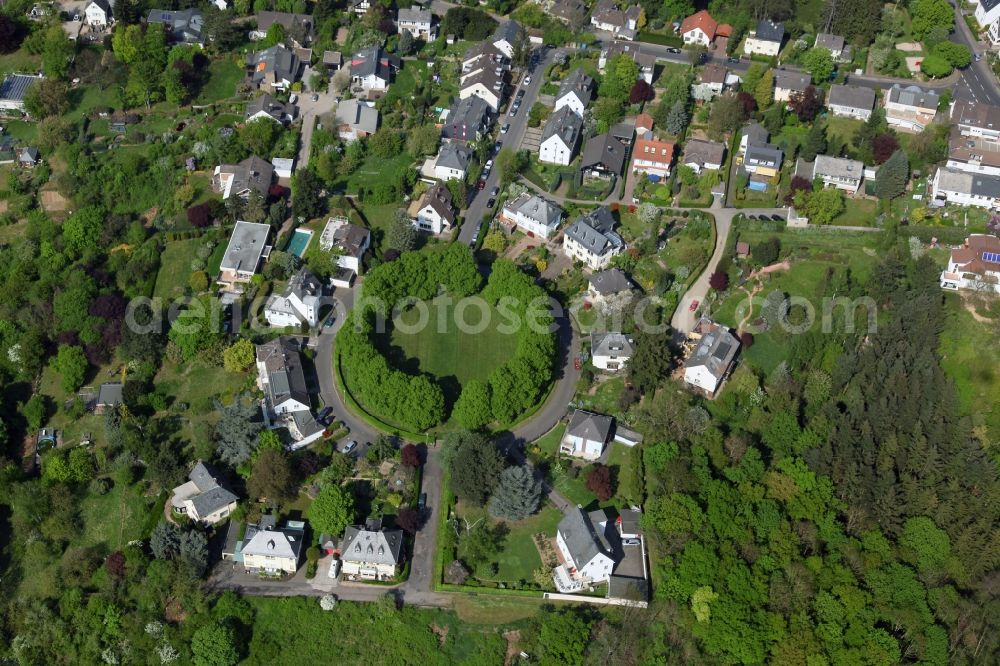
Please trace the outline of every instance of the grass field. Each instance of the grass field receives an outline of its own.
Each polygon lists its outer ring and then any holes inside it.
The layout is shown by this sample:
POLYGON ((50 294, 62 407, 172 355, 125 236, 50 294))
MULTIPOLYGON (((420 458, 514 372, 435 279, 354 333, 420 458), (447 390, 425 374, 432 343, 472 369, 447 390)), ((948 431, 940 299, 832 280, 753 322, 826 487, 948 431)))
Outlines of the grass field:
POLYGON ((235 94, 237 86, 244 75, 243 69, 230 58, 212 60, 209 69, 209 79, 202 88, 194 101, 196 105, 210 104, 231 97, 235 94))
MULTIPOLYGON (((475 573, 476 577, 482 580, 502 582, 532 581, 532 573, 543 565, 531 535, 541 533, 554 538, 557 526, 562 517, 561 511, 546 502, 537 513, 521 521, 507 524, 509 531, 503 543, 503 549, 495 559, 499 567, 495 576, 489 570, 489 563, 483 563, 475 573)), ((471 523, 483 518, 491 520, 484 508, 467 508, 460 503, 456 508, 456 513, 471 523)))
POLYGON ((877 202, 869 199, 855 199, 847 198, 845 201, 845 208, 844 212, 833 220, 830 224, 841 226, 851 226, 868 227, 875 226, 875 220, 877 216, 877 202))
POLYGON ((154 297, 169 299, 181 296, 185 293, 191 273, 191 261, 195 256, 196 250, 205 242, 199 238, 183 240, 173 241, 166 244, 160 258, 160 266, 154 288, 154 297))
POLYGON ((589 410, 599 413, 613 415, 619 413, 619 398, 624 388, 624 375, 617 375, 600 382, 593 394, 577 395, 576 402, 580 408, 589 410))
POLYGON ((250 389, 254 378, 229 373, 220 366, 209 365, 202 361, 195 360, 187 364, 177 365, 166 362, 155 377, 155 384, 158 391, 188 406, 180 414, 180 434, 183 441, 203 443, 209 439, 211 427, 217 417, 212 399, 218 399, 227 405, 239 391, 250 389))
MULTIPOLYGON (((517 334, 504 334, 497 330, 503 320, 493 308, 489 312, 489 322, 481 332, 470 332, 479 330, 482 314, 478 308, 470 308, 458 313, 449 299, 436 299, 428 303, 427 325, 420 327, 421 308, 412 308, 398 315, 391 334, 391 349, 387 350, 391 360, 400 368, 399 362, 409 366, 407 370, 425 372, 440 378, 454 378, 460 385, 472 379, 486 380, 493 370, 516 353, 517 334), (456 322, 457 314, 463 314, 466 324, 460 327, 456 322)), ((386 343, 384 336, 380 339, 381 345, 386 343)))
POLYGON ((1000 407, 996 398, 1000 395, 1000 348, 997 344, 996 321, 989 323, 976 320, 966 308, 960 294, 946 294, 946 325, 940 337, 940 352, 942 367, 955 383, 960 405, 964 412, 971 414, 974 426, 986 425, 991 441, 1000 440, 1000 407))

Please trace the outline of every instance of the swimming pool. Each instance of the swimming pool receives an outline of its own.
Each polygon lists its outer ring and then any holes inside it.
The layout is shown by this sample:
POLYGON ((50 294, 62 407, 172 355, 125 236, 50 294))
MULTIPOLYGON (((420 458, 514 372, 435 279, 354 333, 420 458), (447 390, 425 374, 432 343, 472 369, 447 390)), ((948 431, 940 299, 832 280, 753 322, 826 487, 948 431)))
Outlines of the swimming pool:
POLYGON ((287 247, 287 251, 299 257, 302 257, 314 233, 310 230, 296 229, 287 247))

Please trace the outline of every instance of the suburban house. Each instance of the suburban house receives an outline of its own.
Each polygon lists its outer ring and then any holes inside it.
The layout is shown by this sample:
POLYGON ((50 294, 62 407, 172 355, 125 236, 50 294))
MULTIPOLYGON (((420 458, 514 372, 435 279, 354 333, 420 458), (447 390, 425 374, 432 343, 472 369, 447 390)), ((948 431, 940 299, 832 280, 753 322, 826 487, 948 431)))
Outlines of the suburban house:
POLYGON ((560 593, 574 593, 609 580, 615 564, 611 543, 606 534, 608 520, 606 512, 602 509, 586 513, 581 507, 571 508, 558 524, 556 538, 557 551, 561 564, 555 568, 553 577, 556 588, 560 593))
POLYGON ((186 516, 193 521, 208 524, 215 524, 227 518, 236 508, 238 500, 237 496, 219 484, 216 478, 204 464, 199 460, 188 476, 188 481, 174 488, 170 502, 173 511, 186 516))
POLYGON ((320 235, 320 248, 325 251, 336 249, 339 253, 337 258, 338 266, 355 274, 360 274, 364 255, 370 247, 371 235, 369 229, 351 223, 344 217, 330 217, 320 235))
POLYGON ((814 161, 810 162, 799 158, 796 164, 795 175, 800 176, 810 181, 820 178, 826 187, 835 187, 853 195, 857 193, 863 179, 864 166, 861 161, 824 155, 817 155, 814 161))
POLYGON ((442 140, 468 142, 476 141, 485 135, 492 123, 492 113, 489 105, 478 96, 472 96, 467 98, 458 100, 448 113, 441 128, 442 140))
POLYGON ((390 580, 397 575, 402 559, 403 533, 401 529, 386 529, 382 527, 380 519, 369 519, 365 525, 352 525, 346 527, 340 555, 343 575, 368 580, 390 580))
POLYGON ((300 344, 297 338, 282 336, 256 347, 256 365, 258 373, 258 386, 265 395, 261 406, 266 426, 272 429, 287 428, 295 442, 290 448, 299 449, 322 436, 323 428, 315 419, 310 410, 310 400, 300 353, 300 344))
POLYGON ((478 42, 468 49, 464 55, 461 73, 466 74, 485 68, 494 70, 498 68, 509 70, 510 58, 490 42, 478 42))
POLYGON ((955 170, 947 167, 939 167, 932 182, 932 204, 940 206, 949 203, 965 206, 971 206, 993 210, 1000 208, 1000 176, 984 174, 978 174, 955 170))
POLYGON ((802 94, 811 84, 811 78, 809 74, 781 69, 774 70, 774 83, 773 100, 776 102, 789 102, 794 94, 802 94))
POLYGON ((845 54, 845 39, 841 36, 828 33, 819 33, 816 37, 813 47, 827 49, 835 60, 840 60, 845 54))
POLYGON ((452 197, 449 189, 442 184, 438 183, 432 186, 417 200, 412 204, 409 211, 414 225, 417 229, 437 235, 450 230, 453 226, 455 221, 455 214, 452 207, 452 197))
POLYGON ((563 165, 569 165, 574 159, 579 142, 583 123, 582 118, 578 115, 568 106, 564 106, 549 116, 543 128, 539 145, 539 161, 563 165))
POLYGON ((769 144, 750 144, 747 149, 742 161, 742 165, 745 171, 752 176, 757 176, 756 180, 751 178, 750 188, 766 191, 766 183, 760 178, 771 179, 778 175, 783 161, 783 152, 779 147, 769 144), (759 183, 755 188, 754 183, 759 183))
POLYGON ((459 92, 460 99, 465 99, 474 96, 479 98, 486 102, 492 111, 496 112, 502 103, 507 85, 507 71, 501 67, 481 67, 469 73, 462 74, 460 79, 459 92))
POLYGON ((597 178, 608 178, 620 176, 625 163, 627 148, 621 141, 609 132, 591 137, 585 145, 580 166, 584 174, 597 178))
POLYGON ((598 0, 591 13, 591 24, 597 30, 613 33, 615 37, 628 40, 635 40, 639 27, 638 23, 642 13, 642 8, 638 5, 628 6, 624 9, 620 9, 614 0, 598 0))
POLYGON ((315 22, 311 15, 271 11, 261 11, 256 14, 256 28, 249 33, 249 38, 254 41, 266 39, 269 28, 276 24, 282 26, 284 36, 290 39, 296 48, 307 48, 312 41, 315 22))
POLYGON ((751 144, 766 144, 769 139, 769 134, 766 129, 757 122, 754 121, 745 126, 741 134, 738 157, 743 158, 751 144))
POLYGON ((267 118, 282 125, 294 121, 298 113, 297 105, 280 101, 270 94, 266 93, 247 102, 244 114, 245 121, 250 122, 262 118, 267 118))
POLYGON ((981 136, 962 135, 958 127, 952 129, 949 141, 949 150, 946 164, 948 168, 977 173, 992 175, 1000 175, 1000 142, 993 138, 981 136))
POLYGON ((567 106, 581 117, 595 94, 595 83, 593 78, 584 73, 583 68, 577 68, 566 77, 562 82, 555 100, 555 111, 567 106))
POLYGON ((834 84, 830 88, 829 95, 827 101, 827 107, 833 115, 856 118, 867 121, 871 115, 874 108, 876 99, 874 91, 865 87, 834 84))
POLYGON ((980 27, 986 29, 986 34, 991 44, 995 46, 1000 44, 1000 0, 978 0, 974 13, 975 18, 980 27))
POLYGON ((418 6, 412 6, 408 8, 400 8, 397 13, 397 33, 401 34, 405 31, 409 31, 413 37, 428 42, 437 39, 437 30, 434 24, 434 17, 431 9, 423 9, 418 6))
POLYGON ((103 414, 107 409, 115 407, 122 402, 123 390, 123 384, 120 382, 110 382, 106 383, 102 383, 99 389, 94 408, 94 414, 103 414))
POLYGON ((598 67, 599 71, 603 74, 610 59, 623 54, 631 58, 639 67, 639 77, 647 83, 652 85, 656 62, 656 56, 651 53, 643 53, 641 44, 637 43, 614 41, 604 46, 599 54, 598 67))
POLYGON ((565 212, 559 206, 535 194, 525 192, 506 202, 502 208, 500 215, 500 221, 510 226, 516 226, 530 236, 547 239, 555 233, 565 212))
POLYGON ((350 5, 353 12, 357 15, 362 16, 368 12, 372 5, 371 0, 349 0, 348 4, 350 5))
POLYGON ((41 81, 44 77, 40 76, 21 74, 9 74, 4 79, 0 87, 0 110, 5 112, 14 111, 27 114, 24 103, 24 98, 27 91, 30 86, 37 81, 41 81))
POLYGON ((954 290, 967 289, 978 291, 986 291, 991 290, 996 293, 1000 293, 1000 238, 992 235, 976 234, 968 236, 962 247, 952 250, 947 269, 941 273, 941 288, 954 290))
POLYGON ((963 136, 982 137, 995 141, 1000 141, 1000 106, 961 100, 952 101, 950 112, 950 120, 959 130, 963 136))
POLYGON ((626 248, 624 240, 613 229, 616 223, 608 207, 602 206, 579 218, 564 232, 563 253, 575 261, 580 261, 590 270, 604 270, 613 258, 623 252, 626 248))
POLYGON ((588 284, 587 300, 592 303, 597 304, 620 294, 628 294, 634 291, 636 287, 624 271, 617 268, 613 268, 592 275, 589 279, 588 284))
POLYGON ((703 318, 698 323, 690 336, 696 340, 696 345, 685 362, 684 380, 687 385, 703 391, 710 397, 714 395, 733 364, 740 345, 739 340, 725 327, 703 318))
POLYGON ((508 20, 500 23, 489 41, 508 59, 513 58, 514 49, 517 44, 521 27, 518 22, 512 20, 508 20))
POLYGON ((548 5, 547 12, 552 16, 561 22, 570 27, 582 25, 586 20, 589 10, 587 4, 581 0, 552 0, 548 5))
POLYGON ((246 63, 249 71, 249 80, 254 86, 268 90, 281 91, 286 90, 301 77, 302 63, 294 51, 280 44, 261 51, 248 54, 246 63))
POLYGON ((18 166, 26 168, 32 168, 38 164, 40 160, 40 155, 38 149, 32 146, 27 146, 17 150, 17 162, 18 166))
POLYGON ((636 173, 644 173, 648 176, 654 176, 649 180, 658 180, 668 178, 671 172, 674 157, 675 147, 673 143, 655 138, 651 132, 637 138, 634 144, 632 154, 632 171, 636 173))
POLYGON ((349 142, 369 136, 377 131, 380 119, 378 110, 373 106, 365 102, 354 99, 347 99, 338 103, 335 110, 335 117, 338 135, 341 139, 349 142))
POLYGON ((603 452, 606 445, 610 439, 614 422, 612 417, 578 409, 573 413, 560 444, 560 453, 589 460, 597 460, 603 452))
POLYGON ((598 369, 614 372, 623 369, 634 352, 634 343, 633 339, 620 332, 608 332, 604 333, 591 333, 591 362, 598 369))
POLYGON ((775 57, 779 54, 785 33, 784 24, 765 19, 759 21, 755 30, 750 31, 744 43, 743 50, 746 55, 761 55, 771 57, 775 57))
POLYGON ((269 325, 276 327, 300 326, 304 324, 311 326, 317 325, 323 292, 322 283, 304 265, 291 277, 287 286, 281 294, 272 294, 265 303, 264 314, 269 325))
POLYGON ((112 14, 112 7, 107 0, 89 0, 84 9, 84 22, 91 27, 101 29, 105 28, 113 21, 112 14))
POLYGON ((376 45, 364 49, 352 56, 350 64, 352 83, 365 91, 385 91, 393 79, 394 72, 399 69, 400 61, 397 56, 386 53, 381 47, 376 45))
POLYGON ((724 144, 700 139, 691 139, 685 144, 681 162, 700 174, 703 169, 714 170, 720 169, 725 160, 726 148, 724 144))
POLYGON ((936 115, 940 98, 936 92, 930 90, 925 91, 917 86, 903 86, 899 84, 894 84, 887 93, 884 104, 886 121, 890 125, 906 131, 917 132, 922 131, 933 122, 936 115))
POLYGON ((205 40, 203 33, 204 22, 202 12, 198 9, 173 10, 151 9, 147 15, 147 24, 164 24, 168 40, 174 42, 200 46, 204 46, 205 40))
POLYGON ((434 163, 434 174, 436 178, 446 181, 451 179, 462 180, 466 177, 469 165, 473 156, 473 152, 467 145, 458 143, 442 143, 434 163))
POLYGON ((242 564, 248 571, 271 575, 295 573, 305 541, 305 523, 301 521, 288 521, 279 528, 274 516, 266 515, 256 524, 247 524, 243 538, 237 545, 234 559, 242 564))
POLYGON ((733 32, 731 26, 727 24, 718 24, 711 16, 707 10, 701 10, 692 15, 685 18, 681 23, 679 31, 685 45, 701 45, 707 47, 711 45, 717 36, 729 38, 733 32))
POLYGON ((727 69, 721 65, 710 63, 701 68, 699 80, 691 86, 692 95, 696 101, 710 101, 720 94, 725 90, 727 75, 727 69))
POLYGON ((221 193, 223 200, 227 199, 231 196, 237 196, 246 199, 252 190, 267 198, 272 183, 274 172, 273 165, 258 157, 252 156, 235 165, 222 164, 216 167, 213 174, 212 186, 215 191, 221 193))
POLYGON ((244 285, 248 284, 264 259, 270 254, 271 248, 267 243, 270 232, 270 226, 266 224, 237 221, 220 264, 220 272, 216 282, 226 291, 241 293, 244 285))

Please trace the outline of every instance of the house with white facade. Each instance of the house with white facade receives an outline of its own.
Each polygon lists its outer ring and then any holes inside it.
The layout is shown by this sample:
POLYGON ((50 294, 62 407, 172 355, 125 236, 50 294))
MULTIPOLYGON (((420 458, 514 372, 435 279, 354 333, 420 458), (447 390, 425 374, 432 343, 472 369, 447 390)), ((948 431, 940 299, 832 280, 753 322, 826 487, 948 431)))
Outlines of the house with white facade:
POLYGON ((215 475, 199 460, 189 474, 188 481, 173 489, 170 503, 174 512, 185 516, 193 521, 211 525, 226 519, 236 509, 238 497, 218 483, 215 475))
POLYGON ((217 282, 225 292, 241 293, 245 285, 249 283, 271 251, 271 247, 267 243, 270 232, 270 226, 266 224, 237 221, 220 264, 220 271, 217 282))
POLYGON ((632 163, 631 168, 634 173, 642 173, 655 176, 656 180, 668 178, 671 172, 675 153, 675 145, 671 142, 655 138, 651 132, 638 137, 634 143, 632 154, 632 163))
POLYGON ((258 374, 257 384, 265 396, 261 406, 265 424, 269 429, 287 428, 294 442, 290 448, 295 449, 303 447, 319 438, 323 431, 323 426, 316 421, 310 410, 310 400, 301 357, 301 344, 298 338, 282 336, 256 346, 256 366, 258 374))
POLYGON ((834 84, 830 88, 826 106, 833 115, 854 118, 867 121, 875 107, 876 98, 875 93, 872 89, 858 86, 834 84))
POLYGON ((442 184, 438 183, 432 186, 418 199, 411 205, 408 211, 415 227, 419 230, 437 235, 451 230, 455 221, 455 213, 452 206, 452 197, 449 189, 442 184))
POLYGON ((979 174, 994 175, 1000 175, 1000 141, 990 137, 980 136, 962 135, 959 127, 954 127, 949 138, 949 149, 946 164, 948 168, 979 174))
POLYGON ((756 29, 750 31, 744 43, 743 52, 747 55, 761 55, 771 57, 775 57, 779 54, 785 34, 785 29, 782 23, 764 19, 758 22, 756 29))
POLYGON ((588 460, 596 460, 600 457, 611 437, 614 421, 612 417, 578 409, 574 411, 560 443, 560 453, 588 460))
POLYGON ((431 10, 422 8, 414 5, 409 8, 400 8, 397 13, 397 33, 401 34, 406 30, 415 38, 428 42, 437 39, 437 28, 434 22, 434 16, 431 10))
POLYGON ((302 550, 305 546, 305 523, 301 521, 288 521, 282 526, 278 528, 275 516, 265 515, 255 524, 247 524, 243 539, 238 542, 234 560, 242 563, 247 571, 267 575, 294 574, 297 569, 302 550))
POLYGON ((641 43, 637 43, 618 41, 613 41, 603 46, 598 59, 598 71, 604 75, 608 61, 619 55, 625 55, 632 59, 639 68, 639 78, 652 85, 657 60, 655 54, 651 53, 649 47, 644 51, 641 43))
POLYGON ((343 140, 349 142, 369 136, 377 131, 380 120, 379 112, 375 106, 362 100, 352 98, 338 102, 334 114, 338 136, 343 140))
POLYGON ((295 120, 298 114, 298 109, 296 105, 279 100, 269 93, 265 93, 247 102, 244 114, 245 122, 252 122, 259 119, 267 119, 280 124, 285 125, 295 120))
POLYGON ((562 220, 564 212, 560 207, 536 194, 525 192, 506 202, 502 208, 500 215, 500 222, 512 227, 517 227, 530 236, 547 239, 554 235, 562 220))
POLYGON ((569 510, 557 526, 556 543, 560 563, 554 571, 553 578, 557 591, 564 594, 579 592, 609 580, 615 565, 615 559, 611 542, 606 534, 609 521, 604 509, 588 512, 578 507, 569 510))
POLYGON ((84 20, 86 24, 94 28, 103 29, 113 22, 112 13, 112 8, 108 0, 89 0, 84 9, 84 20))
POLYGON ((478 96, 472 96, 459 100, 448 110, 441 127, 441 138, 447 142, 468 142, 477 141, 488 132, 493 120, 494 114, 489 105, 478 96))
POLYGON ((358 87, 364 91, 385 91, 391 83, 395 72, 400 68, 400 61, 398 57, 384 51, 381 47, 376 45, 363 49, 351 57, 350 66, 352 85, 358 87))
POLYGON ((474 96, 484 100, 493 112, 497 112, 504 99, 507 86, 508 74, 506 70, 501 67, 483 67, 461 75, 459 87, 459 99, 466 99, 474 96))
POLYGON ((370 247, 371 239, 371 234, 369 229, 351 223, 344 217, 330 217, 327 222, 320 236, 320 248, 325 251, 336 249, 338 253, 337 260, 339 267, 355 274, 360 274, 364 255, 370 247))
POLYGON ((627 5, 620 9, 615 0, 598 0, 591 13, 591 25, 597 30, 612 33, 616 39, 634 40, 639 29, 638 25, 642 10, 639 5, 627 5))
POLYGON ((956 100, 951 103, 950 114, 950 120, 958 129, 962 136, 981 137, 1000 143, 1000 106, 966 100, 956 100))
POLYGON ((591 333, 591 363, 598 369, 610 372, 616 372, 625 368, 634 351, 634 339, 620 332, 591 333))
POLYGON ((275 91, 283 91, 287 90, 300 79, 303 69, 303 64, 295 50, 287 48, 284 44, 278 44, 261 51, 248 54, 246 62, 251 83, 259 88, 275 91))
POLYGON ((934 121, 940 100, 940 96, 934 91, 930 90, 924 90, 917 86, 904 86, 900 84, 894 84, 887 93, 884 104, 886 121, 889 125, 908 132, 921 132, 934 121))
POLYGON ((978 0, 974 13, 975 18, 980 27, 986 29, 986 35, 990 43, 994 46, 1000 44, 1000 0, 978 0))
POLYGON ((382 527, 381 520, 371 519, 364 525, 352 525, 346 527, 340 557, 342 564, 342 574, 347 577, 381 581, 393 579, 397 574, 402 561, 403 533, 401 529, 387 529, 382 527))
POLYGON ((725 144, 699 139, 691 139, 686 142, 680 162, 693 169, 699 175, 703 169, 712 170, 720 170, 725 160, 726 148, 725 144))
POLYGON ((732 367, 740 346, 739 340, 725 327, 703 318, 689 336, 697 342, 685 362, 684 381, 687 386, 700 390, 710 397, 714 396, 722 382, 732 367))
POLYGON ((947 267, 941 274, 941 287, 945 289, 1000 293, 1000 238, 993 235, 975 234, 969 236, 961 247, 952 249, 947 267))
POLYGON ((580 261, 588 270, 597 271, 607 268, 613 258, 625 251, 626 245, 622 238, 614 229, 616 222, 608 207, 602 206, 579 218, 564 232, 563 253, 574 261, 580 261))
POLYGON ((789 102, 794 94, 802 94, 811 84, 811 78, 809 74, 793 71, 779 69, 774 71, 774 85, 773 98, 774 102, 789 102))
POLYGON ((682 21, 678 31, 685 45, 698 45, 709 47, 714 41, 716 37, 730 37, 732 33, 732 27, 727 24, 718 24, 711 16, 707 10, 701 10, 687 17, 682 21))
POLYGON ((816 37, 813 47, 827 49, 831 54, 835 61, 840 60, 845 54, 845 39, 841 36, 828 33, 819 33, 816 37))
POLYGON ((820 178, 826 187, 834 187, 842 190, 852 195, 858 192, 864 177, 864 166, 861 161, 824 155, 817 155, 814 161, 810 162, 799 158, 796 163, 795 174, 811 181, 820 178))
POLYGON ((947 167, 939 167, 932 181, 932 205, 942 205, 950 203, 962 206, 970 206, 993 210, 1000 208, 1000 176, 973 173, 951 169, 947 167))
POLYGON ((564 79, 561 84, 555 100, 555 111, 567 106, 581 118, 595 94, 596 88, 594 79, 586 74, 582 68, 577 68, 564 79))
POLYGON ((440 148, 434 163, 434 176, 439 179, 445 181, 452 179, 464 180, 468 171, 468 168, 473 156, 473 152, 467 145, 459 143, 443 143, 440 148))
POLYGON ((287 286, 281 294, 272 294, 265 303, 264 314, 269 325, 276 327, 297 327, 302 325, 315 326, 318 322, 320 308, 322 304, 323 290, 322 283, 304 266, 291 277, 287 286))
POLYGON ((698 101, 710 101, 719 95, 723 93, 726 87, 727 73, 726 67, 714 63, 710 63, 701 68, 698 81, 692 84, 691 89, 693 98, 698 101))
POLYGON ((569 165, 575 157, 580 141, 583 123, 581 116, 577 115, 570 107, 564 106, 549 116, 543 128, 539 145, 539 161, 549 163, 563 165, 569 165))
POLYGON ((494 33, 490 38, 490 43, 508 59, 513 57, 514 50, 517 44, 521 30, 521 26, 517 21, 510 20, 499 23, 497 28, 494 33))

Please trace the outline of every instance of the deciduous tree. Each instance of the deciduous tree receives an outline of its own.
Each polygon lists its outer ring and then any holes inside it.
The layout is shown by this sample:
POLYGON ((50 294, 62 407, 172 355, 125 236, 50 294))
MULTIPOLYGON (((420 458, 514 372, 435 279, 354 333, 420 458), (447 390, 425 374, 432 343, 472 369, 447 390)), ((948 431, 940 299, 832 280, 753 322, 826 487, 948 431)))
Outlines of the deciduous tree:
POLYGON ((354 497, 348 492, 338 485, 326 484, 321 489, 316 498, 307 510, 307 514, 314 530, 336 535, 342 534, 346 526, 352 523, 355 517, 354 497))

